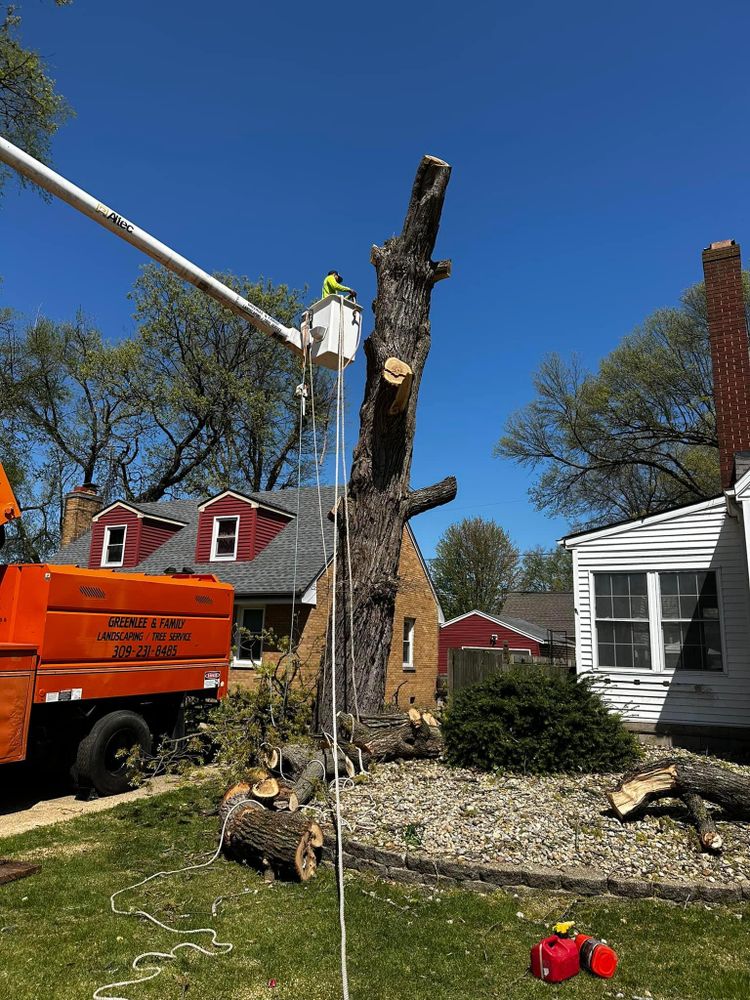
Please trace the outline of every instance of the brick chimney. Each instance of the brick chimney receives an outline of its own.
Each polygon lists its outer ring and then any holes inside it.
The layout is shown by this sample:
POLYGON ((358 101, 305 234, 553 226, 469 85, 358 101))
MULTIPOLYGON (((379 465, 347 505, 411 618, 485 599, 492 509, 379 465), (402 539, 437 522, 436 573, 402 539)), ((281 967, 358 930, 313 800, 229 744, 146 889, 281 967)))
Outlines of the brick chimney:
POLYGON ((750 348, 744 302, 740 252, 740 246, 731 239, 711 244, 702 254, 713 372, 714 393, 722 488, 727 489, 735 482, 735 455, 739 452, 750 450, 750 348))
POLYGON ((91 528, 91 518, 102 509, 103 499, 98 495, 96 485, 92 483, 85 483, 76 487, 64 497, 64 508, 61 535, 61 547, 66 546, 76 540, 91 528))

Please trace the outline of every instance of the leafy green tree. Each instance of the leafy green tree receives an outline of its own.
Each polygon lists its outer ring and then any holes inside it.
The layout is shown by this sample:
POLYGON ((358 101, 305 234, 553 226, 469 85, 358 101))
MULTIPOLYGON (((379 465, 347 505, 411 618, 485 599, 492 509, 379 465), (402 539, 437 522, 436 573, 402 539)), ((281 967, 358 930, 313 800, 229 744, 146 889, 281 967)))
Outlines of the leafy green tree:
MULTIPOLYGON (((142 438, 139 462, 122 475, 126 494, 141 500, 158 500, 179 486, 195 496, 230 487, 254 491, 296 485, 300 452, 300 400, 294 391, 304 378, 300 359, 198 290, 153 264, 145 266, 133 291, 138 329, 139 365, 129 370, 116 392, 136 403, 147 418, 148 434, 142 438)), ((222 273, 216 277, 286 325, 294 325, 299 318, 303 292, 265 281, 253 282, 222 273)), ((319 447, 323 445, 333 400, 334 382, 329 371, 313 368, 313 392, 303 416, 301 478, 307 482, 313 473, 313 407, 319 447)))
MULTIPOLYGON (((256 332, 198 292, 154 265, 146 266, 133 291, 138 327, 133 336, 111 344, 81 315, 72 323, 57 324, 42 318, 24 330, 8 311, 0 315, 0 453, 25 515, 9 533, 7 557, 39 560, 58 546, 63 497, 75 484, 95 482, 106 501, 120 497, 137 503, 177 497, 206 496, 228 487, 252 491, 296 485, 298 466, 305 482, 315 469, 310 457, 299 463, 299 401, 294 389, 302 378, 301 363, 287 349, 256 332)), ((291 323, 300 309, 299 293, 267 283, 254 284, 225 275, 221 278, 284 322, 291 323)), ((315 368, 315 422, 320 441, 325 437, 333 393, 332 374, 315 368)), ((311 455, 312 406, 308 404, 301 428, 302 455, 311 455)))
POLYGON ((480 610, 490 614, 499 613, 508 590, 513 589, 518 576, 519 552, 504 529, 492 520, 476 517, 465 519, 448 527, 436 545, 436 555, 431 562, 431 575, 446 617, 450 619, 474 609, 480 610))
POLYGON ((523 553, 518 584, 518 589, 522 591, 547 592, 571 592, 573 588, 572 553, 558 545, 546 550, 541 546, 536 546, 523 553))
MULTIPOLYGON (((720 488, 710 352, 704 288, 701 283, 686 290, 678 307, 658 310, 602 361, 596 374, 585 371, 576 357, 567 363, 556 353, 545 358, 535 376, 536 399, 510 417, 495 452, 537 470, 538 476, 530 494, 538 509, 587 524, 645 515, 717 494, 720 488)), ((745 302, 750 305, 750 281, 745 274, 745 302)))
MULTIPOLYGON (((38 53, 24 46, 20 37, 20 17, 16 5, 0 4, 0 134, 42 162, 49 162, 51 138, 60 126, 72 115, 72 111, 62 96, 55 91, 54 81, 49 77, 47 67, 38 53)), ((10 172, 3 166, 0 170, 0 191, 10 172)), ((72 0, 56 0, 56 6, 67 6, 72 0)), ((29 183, 21 177, 20 184, 29 183)))

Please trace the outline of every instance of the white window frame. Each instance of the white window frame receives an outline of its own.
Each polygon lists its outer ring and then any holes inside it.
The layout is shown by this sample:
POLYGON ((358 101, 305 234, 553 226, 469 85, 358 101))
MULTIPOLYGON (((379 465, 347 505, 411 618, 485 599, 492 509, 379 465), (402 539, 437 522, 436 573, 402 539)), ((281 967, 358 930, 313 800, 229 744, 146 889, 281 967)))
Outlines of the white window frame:
POLYGON ((402 643, 402 669, 408 672, 412 672, 416 670, 414 663, 414 643, 416 619, 411 617, 405 616, 403 620, 402 643), (403 660, 403 646, 408 640, 409 646, 409 656, 408 660, 403 660), (407 623, 410 623, 407 641, 406 630, 407 623))
POLYGON ((104 525, 104 531, 101 561, 100 565, 103 567, 122 567, 124 564, 128 527, 125 523, 117 525, 104 525), (122 558, 118 561, 111 561, 107 559, 108 551, 110 544, 110 535, 113 530, 118 530, 123 528, 122 553, 122 558))
POLYGON ((212 532, 211 555, 210 561, 236 561, 239 535, 239 515, 216 515, 213 520, 212 532), (232 519, 235 523, 234 548, 232 555, 221 555, 217 553, 217 549, 219 532, 219 523, 222 521, 228 521, 232 519))
POLYGON ((655 675, 669 678, 678 683, 705 683, 712 678, 725 677, 729 673, 727 657, 726 637, 724 621, 722 575, 720 567, 678 566, 667 565, 647 569, 632 567, 620 570, 591 569, 588 574, 591 615, 592 658, 593 670, 603 674, 619 674, 644 677, 655 675), (714 573, 716 580, 719 629, 721 642, 722 670, 689 670, 666 667, 661 611, 661 594, 659 578, 662 573, 714 573), (598 655, 598 633, 596 621, 596 600, 594 576, 598 573, 616 573, 646 573, 649 621, 649 637, 651 652, 651 669, 599 666, 598 655))
POLYGON ((235 604, 235 615, 233 633, 233 638, 236 639, 237 647, 237 651, 234 656, 232 666, 237 669, 254 669, 262 663, 263 649, 263 639, 262 634, 265 628, 265 606, 252 603, 235 604), (238 631, 241 626, 241 619, 245 610, 259 610, 261 613, 262 621, 260 633, 260 655, 258 659, 240 659, 241 642, 238 631))

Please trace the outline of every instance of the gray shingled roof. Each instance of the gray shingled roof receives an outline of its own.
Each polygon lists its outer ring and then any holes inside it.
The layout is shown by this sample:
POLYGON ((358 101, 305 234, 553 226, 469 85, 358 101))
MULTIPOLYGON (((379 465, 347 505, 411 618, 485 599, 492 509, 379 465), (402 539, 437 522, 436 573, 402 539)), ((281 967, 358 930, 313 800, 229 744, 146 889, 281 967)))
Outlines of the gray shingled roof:
POLYGON ((539 628, 546 629, 565 630, 571 640, 575 635, 574 599, 572 592, 509 592, 502 607, 502 618, 510 615, 527 622, 531 621, 539 628))
MULTIPOLYGON (((189 567, 196 572, 212 573, 234 586, 237 596, 280 597, 292 595, 295 577, 296 517, 250 562, 195 563, 199 504, 206 501, 183 500, 129 505, 148 515, 165 517, 186 522, 186 526, 180 529, 143 562, 128 570, 154 574, 163 573, 167 567, 189 567)), ((317 487, 304 487, 299 490, 299 531, 296 588, 297 595, 303 593, 322 571, 326 561, 321 533, 317 487)), ((246 494, 253 501, 296 515, 298 495, 296 488, 278 491, 266 491, 246 494)), ((90 531, 48 559, 49 563, 88 565, 91 536, 90 531)), ((334 487, 321 487, 325 554, 330 558, 333 546, 333 523, 327 516, 334 503, 334 487)))

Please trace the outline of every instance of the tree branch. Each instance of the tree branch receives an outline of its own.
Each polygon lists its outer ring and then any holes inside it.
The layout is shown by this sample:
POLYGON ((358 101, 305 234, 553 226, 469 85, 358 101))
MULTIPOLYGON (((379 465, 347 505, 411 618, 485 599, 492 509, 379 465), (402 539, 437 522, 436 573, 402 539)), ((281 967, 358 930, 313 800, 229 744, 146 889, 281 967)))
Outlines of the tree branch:
POLYGON ((450 502, 457 496, 457 482, 454 476, 449 476, 435 484, 411 492, 408 497, 406 518, 407 520, 419 514, 450 502))

